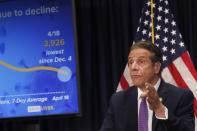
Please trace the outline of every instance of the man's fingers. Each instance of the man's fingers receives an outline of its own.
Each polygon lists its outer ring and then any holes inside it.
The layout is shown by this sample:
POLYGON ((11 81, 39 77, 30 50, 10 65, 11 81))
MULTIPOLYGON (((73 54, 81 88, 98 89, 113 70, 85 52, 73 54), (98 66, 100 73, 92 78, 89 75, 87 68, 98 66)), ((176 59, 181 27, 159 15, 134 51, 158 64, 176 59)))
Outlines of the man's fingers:
POLYGON ((155 88, 150 84, 148 83, 144 84, 146 85, 146 89, 148 92, 148 97, 149 97, 153 98, 157 92, 156 92, 155 88))
POLYGON ((145 84, 146 90, 153 91, 155 90, 154 86, 153 86, 149 83, 146 82, 145 84))
POLYGON ((145 93, 144 91, 140 97, 143 98, 147 97, 148 95, 148 91, 145 91, 145 93))
POLYGON ((160 103, 158 94, 154 87, 155 86, 153 86, 149 83, 145 83, 147 94, 146 98, 149 104, 151 110, 152 108, 153 110, 157 108, 159 104, 160 103))

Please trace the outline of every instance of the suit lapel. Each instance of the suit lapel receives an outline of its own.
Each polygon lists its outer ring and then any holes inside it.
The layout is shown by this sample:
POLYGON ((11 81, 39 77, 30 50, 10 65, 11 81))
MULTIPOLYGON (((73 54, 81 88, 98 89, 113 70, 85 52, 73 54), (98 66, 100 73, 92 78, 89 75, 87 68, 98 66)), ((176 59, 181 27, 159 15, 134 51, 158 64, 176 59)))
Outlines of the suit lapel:
MULTIPOLYGON (((167 98, 168 94, 166 88, 167 88, 165 82, 161 80, 160 86, 159 86, 158 90, 158 94, 161 101, 164 105, 165 105, 167 98)), ((153 117, 152 128, 153 131, 156 131, 156 128, 158 121, 155 116, 155 113, 153 113, 153 117)))
POLYGON ((127 115, 128 115, 130 116, 126 118, 128 118, 126 121, 127 125, 126 129, 131 129, 135 131, 136 130, 138 130, 138 123, 137 125, 138 121, 138 114, 137 99, 137 95, 138 95, 137 91, 137 87, 132 86, 134 87, 130 87, 131 89, 129 93, 129 101, 128 108, 129 106, 128 110, 129 108, 127 115))

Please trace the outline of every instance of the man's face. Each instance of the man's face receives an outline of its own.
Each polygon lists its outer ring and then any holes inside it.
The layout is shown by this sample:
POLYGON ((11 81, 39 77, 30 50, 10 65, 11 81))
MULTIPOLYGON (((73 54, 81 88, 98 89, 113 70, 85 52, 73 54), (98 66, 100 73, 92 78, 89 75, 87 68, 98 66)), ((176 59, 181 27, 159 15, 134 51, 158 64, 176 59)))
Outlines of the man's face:
POLYGON ((148 82, 152 84, 156 84, 156 83, 158 79, 157 73, 158 75, 161 64, 158 62, 156 62, 153 66, 151 59, 150 60, 150 55, 151 55, 149 51, 145 49, 139 48, 138 49, 134 49, 129 53, 128 62, 130 73, 131 78, 134 85, 140 87, 144 87, 144 85, 147 81, 148 82))

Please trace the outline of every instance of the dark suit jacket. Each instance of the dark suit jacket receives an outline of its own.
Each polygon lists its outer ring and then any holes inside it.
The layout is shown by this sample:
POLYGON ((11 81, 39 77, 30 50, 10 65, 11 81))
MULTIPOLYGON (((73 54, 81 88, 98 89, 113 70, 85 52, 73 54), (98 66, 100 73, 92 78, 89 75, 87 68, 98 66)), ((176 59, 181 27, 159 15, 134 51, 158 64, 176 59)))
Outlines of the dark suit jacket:
MULTIPOLYGON (((163 98, 162 99, 162 103, 168 108, 168 119, 166 120, 160 120, 156 118, 154 112, 153 114, 152 131, 194 131, 195 129, 194 122, 195 120, 193 107, 194 97, 191 91, 188 90, 183 88, 178 88, 170 84, 165 83, 162 80, 158 90, 159 97, 163 98)), ((137 131, 138 129, 138 121, 137 93, 137 87, 133 86, 124 91, 121 91, 112 95, 110 102, 109 108, 100 131, 137 131)))

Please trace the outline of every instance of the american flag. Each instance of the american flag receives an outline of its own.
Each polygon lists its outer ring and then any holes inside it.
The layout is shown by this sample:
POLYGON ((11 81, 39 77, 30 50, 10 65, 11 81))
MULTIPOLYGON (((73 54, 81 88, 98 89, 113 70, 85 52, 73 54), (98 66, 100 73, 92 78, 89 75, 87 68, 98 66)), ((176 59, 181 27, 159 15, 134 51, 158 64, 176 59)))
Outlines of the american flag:
MULTIPOLYGON (((153 6, 153 15, 154 25, 153 23, 154 31, 154 44, 155 44, 159 47, 163 54, 163 60, 164 62, 162 76, 163 80, 179 87, 183 87, 191 90, 195 96, 194 101, 194 105, 195 115, 197 118, 197 100, 196 102, 197 94, 197 73, 192 63, 191 59, 187 50, 184 44, 184 42, 180 33, 177 27, 177 24, 175 20, 173 15, 170 10, 168 1, 166 0, 157 0, 152 4, 153 6)), ((137 41, 141 40, 152 41, 152 37, 151 6, 151 2, 149 1, 147 2, 146 2, 142 11, 142 15, 139 22, 139 26, 137 29, 136 37, 134 42, 137 41)), ((118 86, 117 91, 122 90, 128 88, 133 85, 132 84, 131 77, 130 77, 128 65, 126 65, 125 69, 122 76, 118 86)), ((196 122, 196 127, 197 125, 197 120, 196 122)), ((197 127, 196 130, 197 131, 197 127)))

